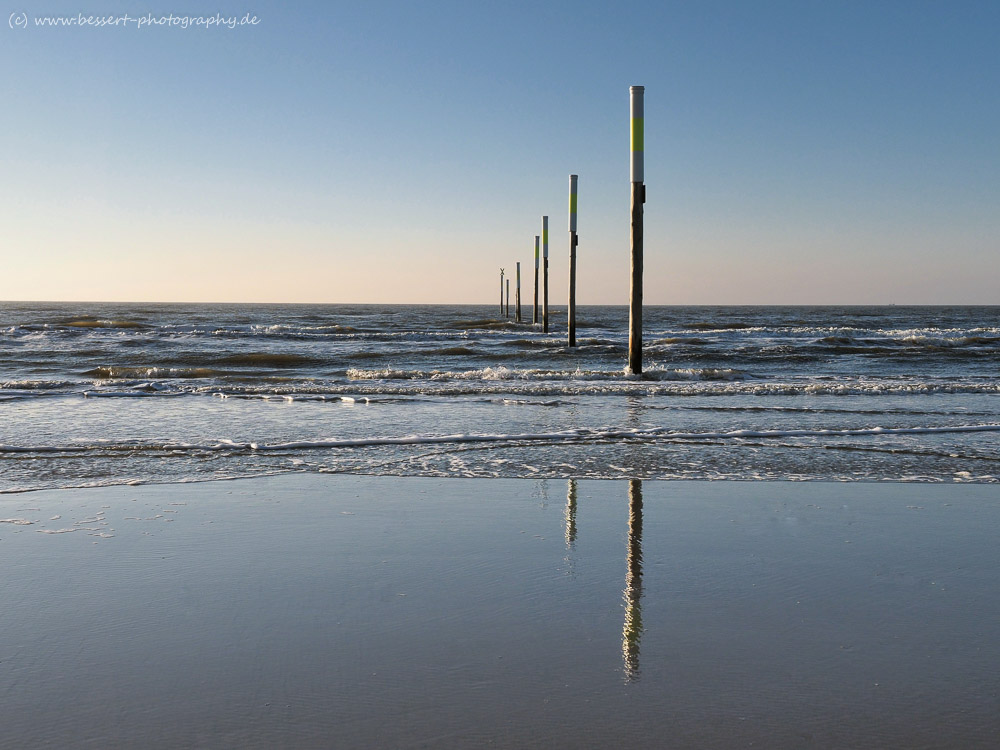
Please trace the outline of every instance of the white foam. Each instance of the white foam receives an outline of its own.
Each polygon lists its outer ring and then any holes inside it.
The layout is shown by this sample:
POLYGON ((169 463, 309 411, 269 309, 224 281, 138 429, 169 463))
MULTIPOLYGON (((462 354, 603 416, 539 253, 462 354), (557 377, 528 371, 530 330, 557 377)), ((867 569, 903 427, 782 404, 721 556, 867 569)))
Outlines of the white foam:
POLYGON ((680 440, 684 441, 789 438, 815 438, 970 433, 1000 431, 1000 424, 980 424, 902 427, 830 428, 768 430, 743 429, 724 431, 681 432, 662 427, 579 429, 524 433, 461 433, 437 435, 421 434, 291 441, 279 443, 266 443, 258 441, 240 442, 227 439, 201 443, 182 442, 168 443, 133 441, 103 441, 91 444, 36 446, 16 446, 0 444, 0 453, 57 453, 101 451, 253 451, 258 452, 366 447, 376 446, 548 441, 569 442, 604 440, 680 440))
POLYGON ((519 433, 424 435, 297 441, 271 444, 257 443, 240 444, 225 440, 220 444, 230 448, 243 448, 259 451, 269 451, 399 445, 541 441, 583 441, 617 439, 655 440, 719 440, 753 438, 758 439, 800 437, 824 438, 829 437, 934 434, 1000 431, 1000 424, 950 425, 949 426, 844 428, 768 430, 743 430, 696 432, 671 431, 666 428, 602 429, 595 430, 581 429, 534 433, 519 433))

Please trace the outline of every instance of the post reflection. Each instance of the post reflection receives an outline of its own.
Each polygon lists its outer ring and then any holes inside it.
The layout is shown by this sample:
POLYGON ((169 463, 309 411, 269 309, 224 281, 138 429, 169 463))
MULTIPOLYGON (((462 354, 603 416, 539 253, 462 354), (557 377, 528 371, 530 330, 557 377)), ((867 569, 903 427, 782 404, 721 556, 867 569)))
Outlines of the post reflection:
POLYGON ((577 532, 576 516, 577 514, 577 485, 575 479, 568 479, 567 502, 565 513, 565 535, 567 548, 572 549, 576 540, 577 532))
POLYGON ((640 641, 643 630, 641 614, 642 582, 642 481, 638 479, 629 480, 628 490, 629 510, 629 524, 625 588, 623 594, 625 609, 622 646, 625 677, 627 681, 637 680, 640 676, 639 661, 640 641))

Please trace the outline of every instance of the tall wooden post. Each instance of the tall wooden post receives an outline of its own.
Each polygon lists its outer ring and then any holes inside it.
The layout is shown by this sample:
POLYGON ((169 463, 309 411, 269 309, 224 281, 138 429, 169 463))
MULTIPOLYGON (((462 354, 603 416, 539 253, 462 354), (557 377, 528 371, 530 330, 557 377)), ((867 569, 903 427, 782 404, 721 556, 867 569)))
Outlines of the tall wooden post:
POLYGON ((516 282, 515 305, 516 323, 522 323, 521 300, 521 285, 520 262, 516 262, 516 282))
POLYGON ((504 270, 502 267, 500 270, 500 313, 503 314, 504 310, 504 270))
POLYGON ((631 194, 631 210, 630 233, 631 259, 629 324, 628 370, 633 374, 638 375, 642 374, 642 356, 643 238, 643 205, 645 201, 644 168, 644 86, 631 86, 630 91, 631 137, 631 162, 630 166, 631 194))
POLYGON ((539 236, 534 236, 534 297, 533 320, 533 324, 537 324, 539 320, 539 236))
POLYGON ((578 175, 569 175, 569 229, 570 237, 569 260, 569 279, 568 302, 568 347, 576 347, 576 257, 577 235, 577 189, 578 175))
POLYGON ((542 318, 543 332, 547 333, 549 329, 549 290, 548 271, 549 267, 548 252, 548 216, 542 216, 542 223, 543 275, 543 305, 542 318))
POLYGON ((510 305, 510 282, 509 277, 506 282, 506 304, 505 317, 509 318, 510 316, 509 303, 510 305))

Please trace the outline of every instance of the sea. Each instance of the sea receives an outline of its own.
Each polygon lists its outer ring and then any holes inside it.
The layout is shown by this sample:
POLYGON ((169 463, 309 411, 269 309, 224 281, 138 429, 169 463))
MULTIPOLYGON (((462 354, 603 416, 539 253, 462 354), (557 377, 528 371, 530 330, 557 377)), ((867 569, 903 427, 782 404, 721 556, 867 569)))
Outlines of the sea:
POLYGON ((584 306, 577 309, 576 346, 568 347, 566 307, 550 309, 548 332, 533 321, 533 305, 522 306, 522 321, 498 306, 413 305, 17 303, 0 303, 0 492, 131 484, 210 481, 299 472, 369 475, 609 479, 790 480, 990 483, 1000 481, 1000 306, 908 307, 665 306, 644 308, 642 374, 628 371, 628 309, 623 306, 584 306))

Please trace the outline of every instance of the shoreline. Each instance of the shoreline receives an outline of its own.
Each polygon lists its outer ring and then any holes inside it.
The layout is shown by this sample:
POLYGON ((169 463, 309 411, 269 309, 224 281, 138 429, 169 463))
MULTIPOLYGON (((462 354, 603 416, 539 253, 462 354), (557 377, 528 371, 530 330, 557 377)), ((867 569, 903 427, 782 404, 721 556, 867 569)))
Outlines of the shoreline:
POLYGON ((379 479, 466 481, 591 482, 625 482, 635 480, 652 483, 735 484, 781 484, 812 485, 891 485, 952 487, 957 486, 971 486, 988 487, 1000 484, 1000 479, 993 475, 953 475, 948 478, 922 475, 888 478, 839 478, 781 477, 737 477, 723 476, 714 478, 675 476, 666 477, 630 476, 608 477, 554 475, 522 476, 454 476, 423 474, 380 474, 359 472, 290 469, 227 477, 165 479, 161 481, 143 481, 129 480, 117 483, 99 484, 88 484, 60 487, 36 487, 0 489, 0 504, 4 499, 40 493, 77 492, 107 490, 118 488, 150 488, 176 486, 180 487, 207 484, 252 481, 274 478, 307 476, 318 477, 345 477, 379 479))

